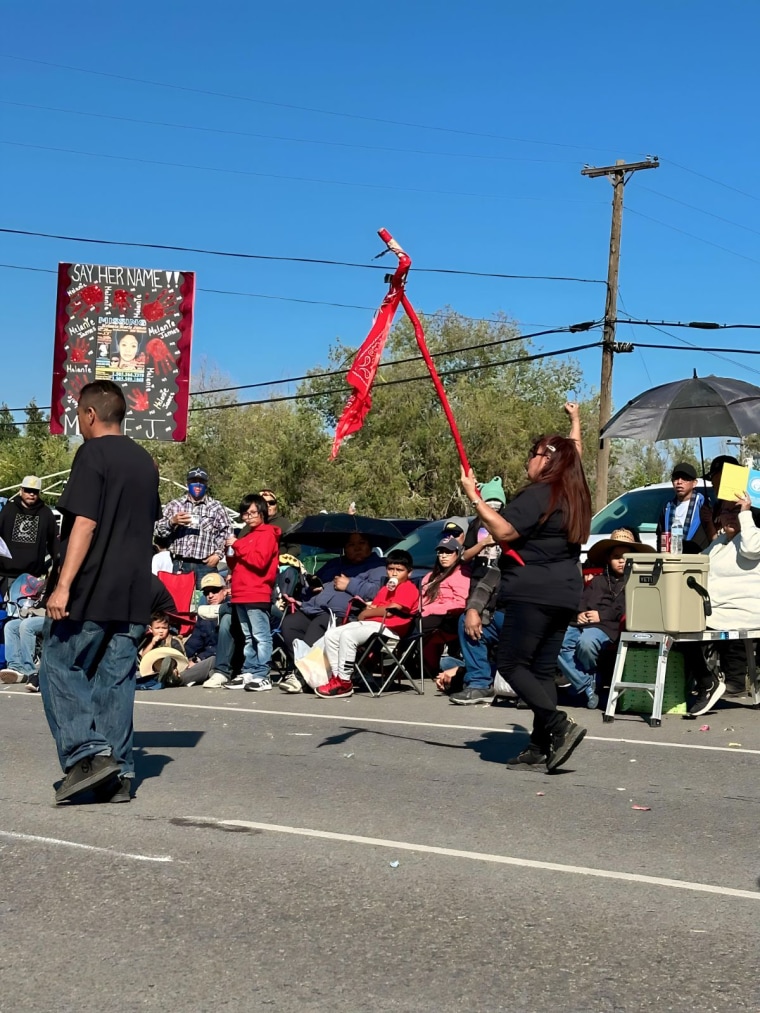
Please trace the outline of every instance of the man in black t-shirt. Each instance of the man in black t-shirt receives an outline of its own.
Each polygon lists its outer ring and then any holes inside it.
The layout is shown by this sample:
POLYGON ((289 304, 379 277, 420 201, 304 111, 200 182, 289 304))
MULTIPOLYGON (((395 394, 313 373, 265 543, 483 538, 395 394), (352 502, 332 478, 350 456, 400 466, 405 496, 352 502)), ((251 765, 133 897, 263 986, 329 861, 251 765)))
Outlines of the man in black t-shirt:
POLYGON ((65 775, 55 797, 58 803, 90 789, 98 789, 103 799, 129 802, 134 768, 132 753, 132 719, 138 646, 150 617, 152 540, 154 523, 160 513, 157 467, 148 453, 119 431, 126 411, 123 393, 116 383, 100 380, 82 387, 76 414, 84 443, 75 456, 69 480, 57 505, 63 516, 60 565, 51 579, 46 608, 48 618, 39 677, 46 714, 65 775))

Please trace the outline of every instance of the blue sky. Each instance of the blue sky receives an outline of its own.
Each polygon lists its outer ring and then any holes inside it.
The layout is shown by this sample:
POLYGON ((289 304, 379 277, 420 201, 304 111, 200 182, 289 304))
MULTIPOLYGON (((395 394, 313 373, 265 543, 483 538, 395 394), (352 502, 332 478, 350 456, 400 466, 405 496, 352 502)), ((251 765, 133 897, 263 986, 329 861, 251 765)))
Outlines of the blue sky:
MULTIPOLYGON (((220 250, 368 262, 380 249, 375 229, 388 226, 421 267, 598 278, 606 276, 611 190, 607 180, 581 178, 581 166, 659 155, 661 168, 637 174, 626 189, 619 308, 637 318, 760 323, 756 294, 760 189, 751 170, 759 156, 757 43, 760 9, 748 0, 721 4, 646 0, 632 6, 551 1, 542 5, 410 3, 403 7, 339 2, 323 4, 167 3, 146 8, 86 2, 69 7, 44 1, 6 6, 0 62, 0 140, 1 225, 6 228, 220 250)), ((296 375, 325 360, 331 341, 359 344, 369 328, 372 311, 287 301, 301 299, 377 307, 385 290, 380 272, 70 243, 0 233, 0 264, 44 269, 38 272, 0 268, 0 329, 3 351, 0 402, 49 404, 55 295, 54 270, 60 259, 197 271, 198 288, 250 293, 244 296, 198 292, 193 368, 205 360, 241 385, 296 375)), ((413 274, 408 290, 415 305, 428 312, 449 305, 464 314, 487 317, 504 310, 530 331, 602 316, 603 286, 413 274)), ((640 349, 615 361, 614 400, 617 407, 646 387, 700 371, 758 382, 760 362, 748 356, 640 349)), ((756 331, 673 331, 695 344, 757 348, 756 331)), ((678 346, 678 339, 644 328, 620 327, 618 338, 678 346)), ((599 350, 579 355, 590 388, 599 384, 599 350)), ((561 334, 540 342, 547 351, 580 342, 561 334)))

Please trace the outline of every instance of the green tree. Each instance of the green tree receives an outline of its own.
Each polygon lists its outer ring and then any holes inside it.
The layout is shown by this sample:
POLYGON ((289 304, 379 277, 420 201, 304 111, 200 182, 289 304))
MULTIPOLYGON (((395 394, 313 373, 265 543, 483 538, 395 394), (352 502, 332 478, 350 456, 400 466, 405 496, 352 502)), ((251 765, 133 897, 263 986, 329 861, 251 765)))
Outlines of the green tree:
POLYGON ((19 437, 20 433, 19 429, 7 404, 3 403, 0 407, 0 444, 19 437))

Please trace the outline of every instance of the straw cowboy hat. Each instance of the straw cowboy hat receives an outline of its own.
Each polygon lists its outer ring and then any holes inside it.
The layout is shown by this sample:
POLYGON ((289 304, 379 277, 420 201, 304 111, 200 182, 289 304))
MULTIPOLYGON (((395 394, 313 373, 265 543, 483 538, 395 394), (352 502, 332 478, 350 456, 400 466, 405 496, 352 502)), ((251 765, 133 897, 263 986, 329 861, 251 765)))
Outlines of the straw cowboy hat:
POLYGON ((166 658, 173 659, 176 663, 176 670, 178 674, 183 672, 188 667, 189 662, 186 656, 182 653, 174 648, 164 646, 156 648, 149 651, 141 658, 139 666, 139 674, 141 677, 154 675, 154 665, 158 662, 166 658))
POLYGON ((613 531, 609 537, 594 544, 589 550, 587 554, 586 564, 591 567, 603 567, 607 560, 607 556, 611 550, 624 545, 627 553, 644 552, 651 553, 655 551, 652 547, 637 541, 630 530, 622 528, 613 531))

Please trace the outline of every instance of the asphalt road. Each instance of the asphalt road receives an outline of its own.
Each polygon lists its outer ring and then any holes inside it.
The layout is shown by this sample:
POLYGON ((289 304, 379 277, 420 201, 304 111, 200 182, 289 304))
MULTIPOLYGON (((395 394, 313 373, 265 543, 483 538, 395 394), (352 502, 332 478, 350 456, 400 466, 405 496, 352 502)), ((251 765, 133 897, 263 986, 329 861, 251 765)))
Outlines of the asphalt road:
POLYGON ((137 695, 138 790, 130 805, 53 805, 52 783, 60 776, 40 699, 12 686, 0 694, 0 1011, 128 1012, 141 1010, 420 1011, 486 1010, 534 1013, 760 1010, 756 963, 760 878, 760 713, 728 703, 697 723, 672 717, 654 730, 633 716, 603 726, 600 713, 573 712, 591 731, 563 774, 509 773, 503 761, 525 744, 525 712, 503 707, 455 707, 433 693, 336 700, 191 689, 137 695))

